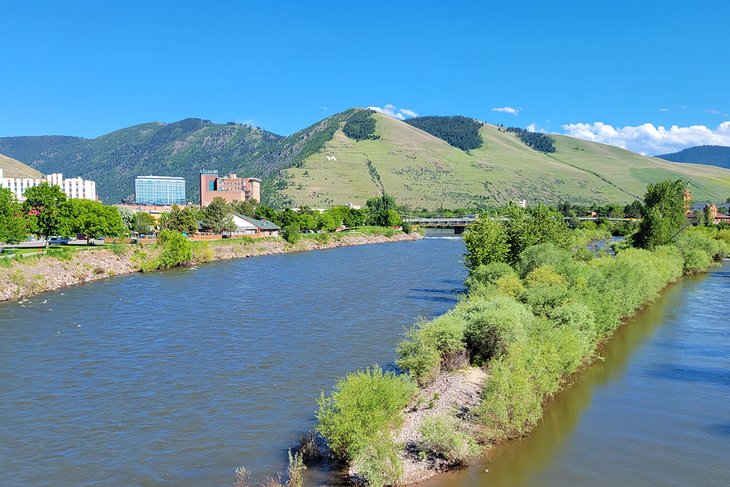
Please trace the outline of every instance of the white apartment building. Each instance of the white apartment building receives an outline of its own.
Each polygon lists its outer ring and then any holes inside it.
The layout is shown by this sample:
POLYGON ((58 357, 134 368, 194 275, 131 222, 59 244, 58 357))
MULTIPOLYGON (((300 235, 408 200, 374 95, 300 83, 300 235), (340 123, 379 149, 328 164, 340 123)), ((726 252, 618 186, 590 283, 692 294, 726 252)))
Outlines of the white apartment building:
POLYGON ((0 187, 10 189, 15 195, 18 201, 24 201, 24 193, 26 189, 39 185, 42 181, 47 181, 49 184, 59 186, 66 195, 70 198, 96 200, 96 190, 94 181, 86 180, 79 178, 74 178, 64 179, 62 174, 56 173, 45 176, 45 179, 22 178, 5 178, 2 169, 0 169, 0 187))

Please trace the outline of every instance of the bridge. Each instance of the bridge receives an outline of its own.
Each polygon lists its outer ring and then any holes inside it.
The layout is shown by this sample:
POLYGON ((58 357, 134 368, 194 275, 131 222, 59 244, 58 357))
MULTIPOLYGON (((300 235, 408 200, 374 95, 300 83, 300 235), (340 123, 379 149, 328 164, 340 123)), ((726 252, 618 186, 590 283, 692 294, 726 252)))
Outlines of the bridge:
POLYGON ((438 217, 432 218, 417 218, 405 219, 405 222, 425 228, 434 228, 453 229, 455 234, 462 234, 467 226, 475 222, 477 218, 474 216, 465 216, 467 217, 449 218, 438 217))
MULTIPOLYGON (((477 220, 477 216, 468 215, 464 217, 447 218, 445 217, 421 218, 406 218, 404 221, 411 224, 425 228, 434 228, 453 229, 455 234, 462 234, 468 225, 472 224, 477 220)), ((636 219, 628 218, 595 217, 590 216, 586 217, 577 217, 578 220, 583 221, 593 220, 595 221, 603 219, 610 221, 636 221, 636 219)), ((494 220, 507 221, 509 217, 492 217, 494 220)), ((565 220, 569 220, 571 217, 565 217, 565 220)))

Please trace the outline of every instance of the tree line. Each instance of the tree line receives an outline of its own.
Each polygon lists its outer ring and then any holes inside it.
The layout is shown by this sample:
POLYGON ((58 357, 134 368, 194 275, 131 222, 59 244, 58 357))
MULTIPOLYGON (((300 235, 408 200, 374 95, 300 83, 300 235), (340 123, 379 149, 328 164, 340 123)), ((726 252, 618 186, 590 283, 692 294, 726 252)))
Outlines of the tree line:
POLYGON ((428 133, 445 141, 451 145, 465 151, 478 148, 482 146, 484 142, 480 132, 483 123, 476 120, 462 116, 424 116, 407 119, 405 122, 428 133))
POLYGON ((349 116, 343 127, 343 132, 350 138, 357 141, 366 140, 374 140, 380 138, 375 132, 376 124, 372 115, 375 111, 368 109, 366 110, 360 110, 356 111, 349 116))
POLYGON ((514 133, 523 143, 537 151, 545 153, 553 153, 557 151, 554 145, 554 139, 549 135, 537 132, 529 131, 525 129, 516 127, 507 127, 503 129, 509 133, 514 133))

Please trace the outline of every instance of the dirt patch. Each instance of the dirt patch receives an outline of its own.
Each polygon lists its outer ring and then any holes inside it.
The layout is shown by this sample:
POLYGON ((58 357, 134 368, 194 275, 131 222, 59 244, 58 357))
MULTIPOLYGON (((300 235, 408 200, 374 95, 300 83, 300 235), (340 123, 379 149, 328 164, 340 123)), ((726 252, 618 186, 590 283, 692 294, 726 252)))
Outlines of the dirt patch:
POLYGON ((420 429, 426 418, 443 415, 449 415, 456 418, 459 426, 466 431, 472 431, 477 427, 472 421, 472 410, 479 405, 484 381, 487 375, 483 368, 469 367, 460 370, 444 374, 432 383, 420 391, 415 407, 406 412, 404 425, 395 438, 405 445, 404 451, 401 455, 404 467, 403 484, 409 484, 419 482, 434 476, 440 472, 451 468, 445 460, 419 455, 420 429))

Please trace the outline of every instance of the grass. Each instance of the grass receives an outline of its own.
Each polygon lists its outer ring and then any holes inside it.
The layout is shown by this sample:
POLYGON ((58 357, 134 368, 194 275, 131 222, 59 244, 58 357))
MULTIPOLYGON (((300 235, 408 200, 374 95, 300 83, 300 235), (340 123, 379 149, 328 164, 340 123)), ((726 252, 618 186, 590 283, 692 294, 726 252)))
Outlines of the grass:
POLYGON ((485 144, 468 154, 406 123, 375 113, 377 140, 354 141, 338 130, 323 150, 306 158, 302 166, 284 171, 289 186, 281 192, 297 205, 325 208, 333 204, 364 203, 367 198, 380 195, 382 189, 393 195, 399 203, 412 207, 447 208, 500 204, 525 198, 531 201, 557 202, 563 200, 584 203, 630 202, 643 193, 647 183, 661 180, 682 178, 688 180, 696 200, 724 200, 730 192, 730 171, 713 167, 673 163, 636 154, 619 148, 562 136, 555 136, 557 152, 547 155, 530 149, 513 134, 502 132, 492 125, 484 125, 480 131, 485 144), (335 156, 337 161, 328 160, 327 156, 335 156), (379 175, 376 181, 372 176, 373 172, 379 175))

